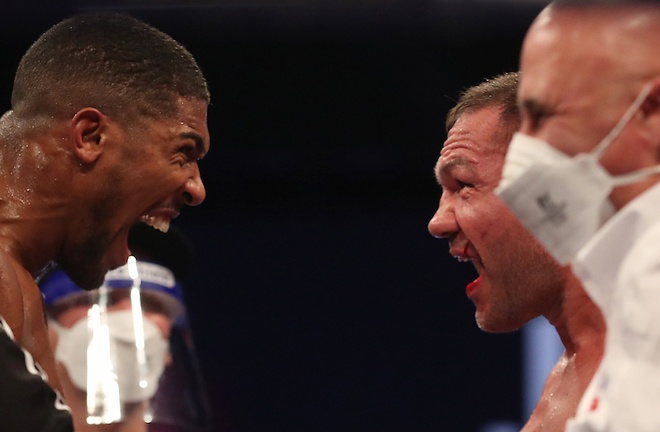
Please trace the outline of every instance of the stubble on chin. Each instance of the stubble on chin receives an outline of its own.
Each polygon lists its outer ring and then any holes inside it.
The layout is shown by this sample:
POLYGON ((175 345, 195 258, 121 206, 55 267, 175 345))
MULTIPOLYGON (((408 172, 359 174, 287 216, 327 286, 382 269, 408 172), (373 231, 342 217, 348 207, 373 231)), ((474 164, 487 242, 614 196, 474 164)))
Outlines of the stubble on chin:
POLYGON ((510 254, 504 258, 511 264, 504 271, 492 276, 490 290, 490 303, 487 309, 477 312, 476 316, 479 328, 486 332, 499 333, 516 331, 533 319, 546 314, 548 307, 555 304, 554 299, 561 295, 562 289, 562 275, 561 268, 539 245, 538 248, 529 247, 520 249, 521 253, 510 254))
POLYGON ((90 290, 98 288, 102 285, 107 271, 103 263, 103 258, 109 246, 109 241, 105 239, 105 236, 96 236, 89 239, 66 257, 65 257, 58 263, 76 285, 85 290, 90 290))
POLYGON ((74 282, 82 289, 89 290, 99 288, 102 284, 109 269, 104 265, 104 257, 110 247, 113 237, 111 232, 103 228, 107 222, 117 210, 121 203, 115 191, 121 184, 122 176, 120 171, 116 170, 109 174, 107 184, 111 187, 106 187, 98 193, 97 199, 90 209, 90 215, 86 229, 90 234, 78 245, 70 249, 64 261, 59 264, 74 282))

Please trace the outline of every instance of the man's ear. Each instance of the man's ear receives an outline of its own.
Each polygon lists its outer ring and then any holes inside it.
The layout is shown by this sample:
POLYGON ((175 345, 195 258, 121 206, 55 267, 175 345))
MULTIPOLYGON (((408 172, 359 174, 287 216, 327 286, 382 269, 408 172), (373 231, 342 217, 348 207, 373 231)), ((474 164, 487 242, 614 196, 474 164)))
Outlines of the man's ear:
POLYGON ((88 107, 80 110, 75 114, 71 122, 70 129, 70 141, 74 155, 83 163, 88 164, 94 163, 100 156, 103 151, 106 137, 106 130, 108 126, 108 118, 97 109, 88 107))

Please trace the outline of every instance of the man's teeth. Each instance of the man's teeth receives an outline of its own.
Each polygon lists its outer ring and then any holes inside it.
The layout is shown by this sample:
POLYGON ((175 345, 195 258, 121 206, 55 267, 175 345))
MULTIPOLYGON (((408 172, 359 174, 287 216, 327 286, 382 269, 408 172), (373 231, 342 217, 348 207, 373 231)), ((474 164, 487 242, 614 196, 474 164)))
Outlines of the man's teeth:
POLYGON ((164 233, 168 232, 170 226, 170 222, 169 218, 158 217, 149 215, 145 215, 140 218, 142 222, 164 233))
POLYGON ((454 256, 454 258, 458 260, 460 262, 469 262, 470 260, 471 259, 461 256, 454 256))

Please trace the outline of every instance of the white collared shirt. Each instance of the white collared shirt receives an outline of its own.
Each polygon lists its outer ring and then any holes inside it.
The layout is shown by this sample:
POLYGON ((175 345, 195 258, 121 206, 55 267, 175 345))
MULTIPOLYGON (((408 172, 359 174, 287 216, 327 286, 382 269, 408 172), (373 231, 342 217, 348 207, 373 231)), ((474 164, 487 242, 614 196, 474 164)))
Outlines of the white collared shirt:
POLYGON ((604 356, 577 409, 576 417, 567 422, 566 432, 606 431, 615 432, 660 432, 660 184, 657 184, 629 203, 614 216, 579 253, 572 264, 574 273, 582 282, 587 292, 602 311, 607 327, 604 356))

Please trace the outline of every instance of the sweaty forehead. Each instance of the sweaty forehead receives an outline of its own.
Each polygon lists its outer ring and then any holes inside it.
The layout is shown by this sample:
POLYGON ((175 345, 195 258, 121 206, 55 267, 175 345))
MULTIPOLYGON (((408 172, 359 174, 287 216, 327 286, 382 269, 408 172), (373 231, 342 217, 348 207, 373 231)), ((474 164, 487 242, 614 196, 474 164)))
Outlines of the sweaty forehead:
POLYGON ((436 168, 436 175, 440 176, 443 172, 447 173, 457 167, 462 167, 481 170, 501 169, 501 164, 507 149, 511 132, 500 123, 499 107, 488 107, 472 113, 463 114, 449 131, 447 139, 444 144, 436 168))
POLYGON ((511 136, 516 129, 518 125, 511 122, 508 124, 501 119, 501 107, 498 105, 493 105, 464 113, 458 118, 453 127, 449 130, 447 138, 443 145, 441 155, 449 154, 461 148, 474 152, 486 154, 491 153, 505 153, 511 136))
POLYGON ((210 141, 207 120, 207 105, 205 101, 197 99, 182 98, 178 101, 179 113, 179 117, 177 120, 182 131, 189 131, 194 133, 199 139, 199 149, 204 155, 209 151, 210 141))

